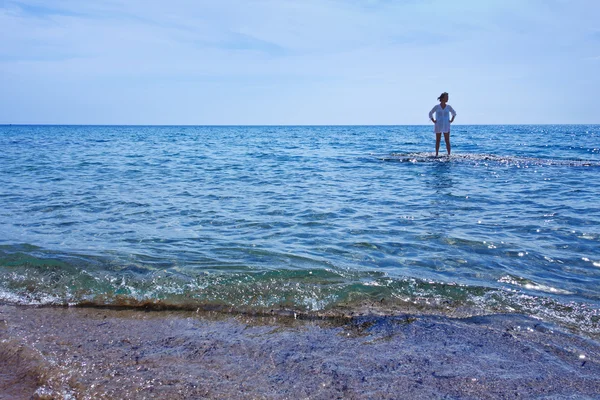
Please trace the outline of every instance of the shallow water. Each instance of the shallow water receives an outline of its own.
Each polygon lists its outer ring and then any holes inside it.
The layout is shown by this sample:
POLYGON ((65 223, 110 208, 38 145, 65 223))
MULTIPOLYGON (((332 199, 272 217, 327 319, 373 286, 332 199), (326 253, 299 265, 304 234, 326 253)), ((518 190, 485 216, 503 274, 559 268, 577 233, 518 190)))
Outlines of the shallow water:
POLYGON ((0 394, 15 399, 290 399, 388 399, 397 397, 415 399, 495 399, 514 398, 535 399, 558 398, 597 399, 600 392, 600 343, 554 330, 534 319, 513 315, 500 315, 455 319, 432 316, 358 317, 344 320, 299 320, 269 316, 257 317, 216 313, 176 312, 153 312, 65 307, 38 307, 0 306, 0 394))
POLYGON ((465 316, 493 313, 517 312, 548 320, 595 337, 600 332, 600 187, 600 126, 453 126, 453 156, 433 158, 433 135, 429 126, 319 127, 216 127, 0 126, 0 301, 15 304, 73 304, 204 307, 255 310, 286 309, 319 313, 338 308, 352 310, 369 301, 381 304, 383 312, 410 307, 426 312, 465 316))

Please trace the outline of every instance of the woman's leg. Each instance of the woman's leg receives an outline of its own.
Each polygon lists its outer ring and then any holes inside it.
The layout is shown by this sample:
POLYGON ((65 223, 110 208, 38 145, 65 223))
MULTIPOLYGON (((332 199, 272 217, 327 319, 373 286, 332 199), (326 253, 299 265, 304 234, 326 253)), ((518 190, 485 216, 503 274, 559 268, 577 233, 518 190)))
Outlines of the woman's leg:
POLYGON ((438 157, 439 150, 441 139, 441 133, 436 133, 436 143, 435 148, 436 152, 435 156, 438 157))
MULTIPOLYGON (((450 135, 450 132, 445 132, 444 135, 445 142, 446 144, 447 154, 450 155, 451 153, 450 135)), ((439 141, 438 143, 438 148, 439 146, 439 141)))

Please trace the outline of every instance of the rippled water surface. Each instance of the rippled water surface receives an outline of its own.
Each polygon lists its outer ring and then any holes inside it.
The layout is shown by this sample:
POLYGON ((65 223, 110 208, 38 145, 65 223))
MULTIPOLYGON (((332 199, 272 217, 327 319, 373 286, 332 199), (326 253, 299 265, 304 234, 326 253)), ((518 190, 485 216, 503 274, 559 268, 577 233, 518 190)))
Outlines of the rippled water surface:
POLYGON ((0 126, 0 301, 12 303, 41 304, 127 304, 156 303, 189 307, 216 306, 258 310, 281 308, 314 312, 375 302, 384 307, 418 306, 421 310, 457 315, 506 312, 519 312, 550 320, 593 335, 600 335, 600 126, 453 126, 453 156, 433 158, 434 137, 430 126, 318 127, 220 127, 0 126))

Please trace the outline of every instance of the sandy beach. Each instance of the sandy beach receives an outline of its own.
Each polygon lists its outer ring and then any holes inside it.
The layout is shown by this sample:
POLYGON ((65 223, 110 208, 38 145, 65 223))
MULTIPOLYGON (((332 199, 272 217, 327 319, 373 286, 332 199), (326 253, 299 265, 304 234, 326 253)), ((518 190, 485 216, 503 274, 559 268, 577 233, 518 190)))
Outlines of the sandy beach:
POLYGON ((0 398, 5 399, 162 399, 229 398, 252 399, 421 399, 444 398, 598 398, 600 394, 600 346, 596 341, 563 332, 532 319, 515 315, 503 315, 459 319, 431 316, 363 316, 350 318, 300 319, 293 316, 255 316, 212 312, 115 310, 91 308, 41 308, 4 305, 0 310, 0 398))

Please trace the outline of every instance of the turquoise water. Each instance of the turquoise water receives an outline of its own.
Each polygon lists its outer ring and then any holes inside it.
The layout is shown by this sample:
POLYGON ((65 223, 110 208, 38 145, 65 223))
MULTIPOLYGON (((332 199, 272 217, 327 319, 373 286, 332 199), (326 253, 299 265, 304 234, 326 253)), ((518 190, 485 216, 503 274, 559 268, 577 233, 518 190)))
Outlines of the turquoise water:
POLYGON ((431 126, 206 127, 108 126, 0 126, 0 302, 23 304, 72 304, 209 307, 262 311, 276 309, 319 312, 342 307, 350 311, 374 303, 384 311, 408 309, 459 316, 513 312, 534 316, 595 336, 600 333, 600 125, 458 126, 452 131, 453 157, 433 158, 434 137, 431 126))

